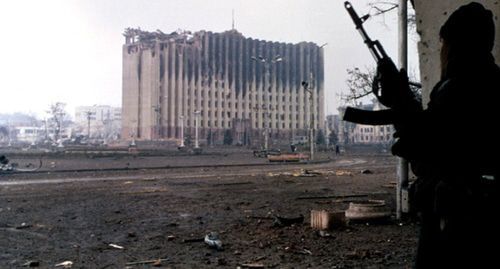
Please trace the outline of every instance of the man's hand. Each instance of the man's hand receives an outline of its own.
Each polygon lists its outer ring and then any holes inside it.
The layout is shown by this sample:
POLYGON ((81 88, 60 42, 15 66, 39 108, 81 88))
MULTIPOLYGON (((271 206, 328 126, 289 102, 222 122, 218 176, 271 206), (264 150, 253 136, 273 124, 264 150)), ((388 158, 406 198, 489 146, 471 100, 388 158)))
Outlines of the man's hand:
POLYGON ((395 65, 390 58, 386 58, 379 61, 377 68, 377 73, 373 85, 373 91, 379 101, 385 106, 391 108, 403 107, 414 100, 413 94, 409 87, 408 78, 405 69, 398 71, 395 65))

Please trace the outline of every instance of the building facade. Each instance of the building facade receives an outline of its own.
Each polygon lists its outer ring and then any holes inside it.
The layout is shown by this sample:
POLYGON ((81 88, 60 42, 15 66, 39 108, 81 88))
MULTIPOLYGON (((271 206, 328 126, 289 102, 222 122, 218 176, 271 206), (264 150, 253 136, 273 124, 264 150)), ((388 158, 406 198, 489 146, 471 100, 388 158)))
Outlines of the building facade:
POLYGON ((149 32, 127 28, 124 34, 126 41, 123 47, 123 73, 122 138, 132 137, 145 140, 166 139, 180 139, 182 125, 185 135, 194 135, 195 123, 198 119, 201 140, 209 136, 212 140, 221 140, 223 132, 228 129, 232 130, 235 143, 245 143, 251 140, 260 139, 265 128, 270 138, 291 138, 292 136, 306 133, 313 119, 315 129, 324 128, 323 109, 324 90, 323 49, 313 43, 292 44, 264 41, 245 37, 240 33, 234 30, 218 33, 202 31, 194 33, 186 32, 176 32, 169 34, 158 32, 149 32), (303 80, 310 84, 307 91, 302 85, 303 80))
POLYGON ((75 108, 75 123, 78 133, 84 135, 96 138, 110 138, 118 136, 121 133, 120 128, 122 120, 121 116, 122 110, 120 107, 114 107, 106 105, 94 105, 92 106, 80 106, 75 108))

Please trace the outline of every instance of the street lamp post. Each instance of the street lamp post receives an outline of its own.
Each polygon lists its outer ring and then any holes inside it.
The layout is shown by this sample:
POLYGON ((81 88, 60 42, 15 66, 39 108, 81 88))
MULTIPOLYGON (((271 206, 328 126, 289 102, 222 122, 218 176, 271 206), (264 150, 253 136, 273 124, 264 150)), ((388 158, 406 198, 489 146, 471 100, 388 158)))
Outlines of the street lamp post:
POLYGON ((269 61, 260 56, 257 58, 253 56, 250 58, 255 61, 263 63, 264 67, 264 84, 263 88, 266 93, 265 93, 263 109, 264 109, 264 150, 268 149, 269 124, 269 120, 270 114, 269 112, 270 108, 268 103, 269 101, 269 93, 271 90, 271 81, 270 70, 271 64, 274 64, 283 60, 283 58, 278 54, 273 58, 269 61))
MULTIPOLYGON (((309 83, 303 80, 302 85, 305 91, 309 92, 310 110, 310 117, 309 132, 310 152, 310 160, 314 160, 314 108, 313 104, 314 104, 313 94, 313 90, 312 86, 310 87, 309 88, 309 83)), ((312 80, 312 73, 311 75, 311 82, 312 80)))
POLYGON ((195 114, 195 149, 197 149, 199 148, 198 131, 199 119, 200 111, 196 111, 194 112, 195 114))
POLYGON ((184 143, 184 117, 182 114, 180 117, 180 126, 181 128, 180 133, 181 131, 180 136, 181 138, 180 147, 184 147, 185 146, 184 143))

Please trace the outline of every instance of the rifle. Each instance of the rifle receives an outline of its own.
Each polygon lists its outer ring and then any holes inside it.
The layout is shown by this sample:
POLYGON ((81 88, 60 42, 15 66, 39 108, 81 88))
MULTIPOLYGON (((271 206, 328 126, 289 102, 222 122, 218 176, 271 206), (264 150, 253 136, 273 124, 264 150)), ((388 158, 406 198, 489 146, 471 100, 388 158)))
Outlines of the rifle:
MULTIPOLYGON (((343 120, 355 123, 370 125, 386 125, 394 123, 395 112, 391 109, 372 111, 363 110, 351 107, 347 107, 344 113, 343 120)), ((371 16, 368 14, 360 18, 357 14, 350 2, 346 1, 344 5, 354 23, 364 42, 367 46, 370 52, 377 63, 383 60, 389 61, 393 61, 386 53, 383 47, 378 40, 371 40, 363 27, 363 23, 371 16)), ((409 82, 409 84, 415 87, 421 87, 421 83, 409 82)), ((377 92, 373 93, 378 97, 377 92)))

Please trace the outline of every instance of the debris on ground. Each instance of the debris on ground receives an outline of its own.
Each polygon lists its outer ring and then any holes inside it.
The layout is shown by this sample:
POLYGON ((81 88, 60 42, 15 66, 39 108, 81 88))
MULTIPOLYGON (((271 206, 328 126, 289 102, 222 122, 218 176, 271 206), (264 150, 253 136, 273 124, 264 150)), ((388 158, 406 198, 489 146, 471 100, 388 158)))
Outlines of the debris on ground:
POLYGON ((71 268, 73 264, 73 262, 71 261, 66 261, 59 263, 54 266, 56 267, 71 268))
POLYGON ((236 268, 238 268, 265 268, 264 264, 260 263, 244 263, 246 264, 242 264, 236 268))
POLYGON ((336 172, 335 170, 335 175, 338 176, 353 176, 353 173, 349 171, 343 170, 337 170, 336 172))
POLYGON ((41 264, 37 261, 28 261, 25 263, 21 265, 24 267, 37 267, 41 264))
POLYGON ((219 238, 219 237, 218 233, 214 232, 210 232, 205 236, 204 241, 209 247, 215 248, 218 250, 223 250, 222 242, 219 238))
POLYGON ((15 229, 24 229, 32 227, 32 225, 27 224, 23 222, 22 224, 21 222, 21 225, 15 227, 15 229))
POLYGON ((318 232, 317 230, 317 235, 324 238, 336 238, 333 235, 324 230, 319 230, 318 232))
POLYGON ((281 217, 276 215, 274 218, 273 227, 279 227, 290 226, 294 224, 302 224, 304 220, 304 217, 301 213, 299 217, 289 218, 281 217))
POLYGON ((154 266, 161 266, 163 261, 168 261, 167 257, 162 259, 144 260, 145 261, 130 262, 126 263, 126 266, 136 265, 140 265, 151 264, 154 266))
POLYGON ((391 213, 390 209, 387 206, 384 200, 366 200, 368 201, 350 202, 349 207, 345 213, 347 219, 352 220, 361 221, 372 220, 376 220, 390 217, 391 213))
POLYGON ((111 246, 110 247, 118 249, 124 249, 124 247, 116 244, 111 243, 107 245, 111 246))
POLYGON ((203 238, 188 238, 190 239, 185 239, 184 238, 183 243, 189 243, 200 242, 204 242, 205 239, 203 238))
POLYGON ((330 212, 323 210, 311 210, 311 227, 315 229, 322 230, 327 230, 337 228, 341 228, 347 226, 346 218, 344 211, 330 212))
POLYGON ((175 239, 177 237, 173 235, 168 235, 167 237, 167 241, 171 241, 175 239))
POLYGON ((349 194, 347 195, 336 195, 318 196, 301 196, 296 198, 296 200, 300 200, 323 199, 334 199, 345 198, 364 197, 368 196, 368 194, 349 194))

